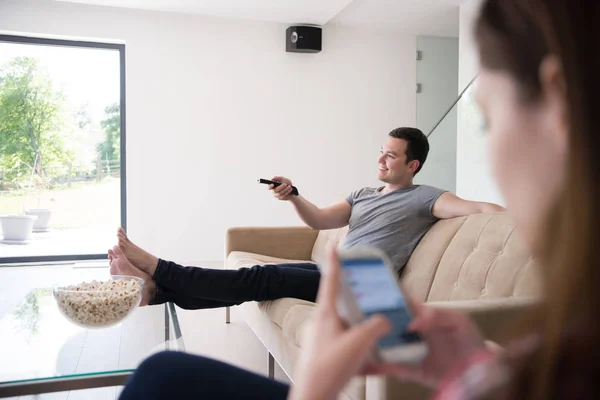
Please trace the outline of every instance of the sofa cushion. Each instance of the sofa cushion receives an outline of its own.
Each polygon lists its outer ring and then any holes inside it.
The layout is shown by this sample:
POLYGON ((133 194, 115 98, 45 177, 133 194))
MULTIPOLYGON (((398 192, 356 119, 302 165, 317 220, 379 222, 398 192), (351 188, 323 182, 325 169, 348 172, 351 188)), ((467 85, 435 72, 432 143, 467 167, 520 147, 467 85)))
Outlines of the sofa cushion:
POLYGON ((403 289, 414 299, 422 302, 426 301, 431 288, 431 284, 437 271, 441 259, 450 243, 466 221, 466 217, 452 219, 439 221, 425 234, 413 252, 402 272, 401 279, 403 289))
POLYGON ((480 214, 467 217, 450 242, 441 257, 426 297, 427 302, 439 301, 472 300, 538 296, 540 287, 536 283, 534 262, 516 233, 512 222, 506 213, 496 214, 480 214))
POLYGON ((349 228, 347 226, 339 229, 323 230, 319 231, 317 238, 313 247, 312 255, 312 259, 316 262, 323 260, 326 255, 326 251, 330 248, 339 246, 346 236, 349 228))
MULTIPOLYGON (((306 262, 311 262, 306 260, 291 260, 272 257, 258 254, 243 252, 231 252, 226 261, 226 265, 227 269, 235 269, 251 267, 255 265, 278 264, 306 262)), ((286 317, 291 309, 299 305, 308 306, 314 305, 314 303, 302 300, 290 298, 277 299, 279 300, 259 302, 258 306, 269 318, 273 322, 283 329, 286 317)))
POLYGON ((293 298, 283 298, 277 300, 258 302, 259 309, 265 313, 269 318, 272 321, 285 331, 285 326, 291 323, 285 321, 292 315, 292 321, 294 313, 290 314, 291 311, 300 305, 310 307, 314 306, 315 303, 293 298))
POLYGON ((306 338, 306 334, 312 323, 312 317, 316 309, 316 303, 301 302, 303 303, 298 303, 289 308, 287 313, 283 321, 282 329, 285 336, 297 346, 302 348, 305 343, 306 338))

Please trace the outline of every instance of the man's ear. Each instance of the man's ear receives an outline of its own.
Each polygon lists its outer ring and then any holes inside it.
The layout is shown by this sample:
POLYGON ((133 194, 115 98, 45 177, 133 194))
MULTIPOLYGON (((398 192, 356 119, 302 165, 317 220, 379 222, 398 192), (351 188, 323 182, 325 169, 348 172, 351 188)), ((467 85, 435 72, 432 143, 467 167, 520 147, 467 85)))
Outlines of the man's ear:
POLYGON ((413 174, 414 175, 420 165, 420 161, 416 160, 413 160, 409 162, 409 172, 413 174))

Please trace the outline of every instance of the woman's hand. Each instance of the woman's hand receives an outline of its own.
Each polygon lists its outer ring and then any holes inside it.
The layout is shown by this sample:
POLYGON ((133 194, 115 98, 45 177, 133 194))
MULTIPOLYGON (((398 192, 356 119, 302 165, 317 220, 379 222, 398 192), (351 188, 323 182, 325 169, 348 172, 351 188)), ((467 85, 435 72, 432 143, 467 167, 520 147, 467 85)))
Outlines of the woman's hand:
POLYGON ((413 366, 398 366, 386 372, 400 380, 414 381, 433 388, 437 387, 441 380, 451 372, 460 362, 468 359, 477 353, 487 348, 476 326, 466 314, 454 310, 430 307, 414 303, 413 308, 415 317, 408 329, 420 333, 428 347, 428 354, 421 364, 413 366))
POLYGON ((322 276, 318 296, 318 305, 307 345, 302 350, 296 373, 296 382, 290 394, 289 399, 297 400, 302 399, 319 400, 334 399, 352 377, 360 373, 374 373, 385 372, 390 366, 372 364, 368 362, 377 341, 390 331, 390 324, 386 319, 380 316, 373 317, 357 326, 347 329, 337 313, 336 301, 339 290, 340 269, 338 256, 336 251, 332 251, 329 258, 329 264, 326 274, 322 276))

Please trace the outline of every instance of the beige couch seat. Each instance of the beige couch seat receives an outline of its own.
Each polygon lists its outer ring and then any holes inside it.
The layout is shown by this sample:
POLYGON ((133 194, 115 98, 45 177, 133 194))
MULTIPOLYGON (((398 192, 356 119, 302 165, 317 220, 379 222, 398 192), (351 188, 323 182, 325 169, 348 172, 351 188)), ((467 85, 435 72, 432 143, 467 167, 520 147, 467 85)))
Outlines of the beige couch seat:
MULTIPOLYGON (((471 313, 487 339, 502 341, 502 333, 508 325, 517 321, 522 311, 530 307, 539 291, 534 264, 515 233, 513 225, 505 213, 475 215, 437 222, 422 239, 410 258, 400 278, 403 288, 414 299, 439 307, 449 307, 471 313)), ((322 260, 327 248, 341 244, 348 228, 318 232, 305 227, 274 228, 232 228, 227 232, 226 269, 234 269, 259 265, 322 260)), ((306 336, 316 304, 296 299, 286 298, 273 301, 246 303, 240 306, 242 316, 269 352, 270 360, 275 360, 293 381, 294 368, 306 336)), ((414 385, 401 384, 384 378, 357 378, 346 388, 343 397, 351 399, 420 399, 427 395, 427 391, 414 385)))

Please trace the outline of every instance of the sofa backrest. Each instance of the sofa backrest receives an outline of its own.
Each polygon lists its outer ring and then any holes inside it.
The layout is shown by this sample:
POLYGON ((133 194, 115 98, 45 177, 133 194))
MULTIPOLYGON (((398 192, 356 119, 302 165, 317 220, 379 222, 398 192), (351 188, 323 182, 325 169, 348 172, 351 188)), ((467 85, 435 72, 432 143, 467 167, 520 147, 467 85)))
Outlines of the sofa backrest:
MULTIPOLYGON (((402 273, 401 279, 403 287, 414 299, 422 302, 437 301, 489 299, 535 296, 540 292, 534 263, 515 232, 514 226, 505 212, 493 214, 480 214, 440 221, 434 225, 422 239, 414 251, 402 273)), ((328 246, 341 243, 349 228, 343 228, 319 232, 312 252, 313 260, 321 260, 328 246)))
POLYGON ((339 229, 323 230, 319 231, 312 252, 312 260, 318 262, 324 259, 328 248, 336 247, 343 242, 344 238, 345 238, 349 228, 347 226, 339 229))

